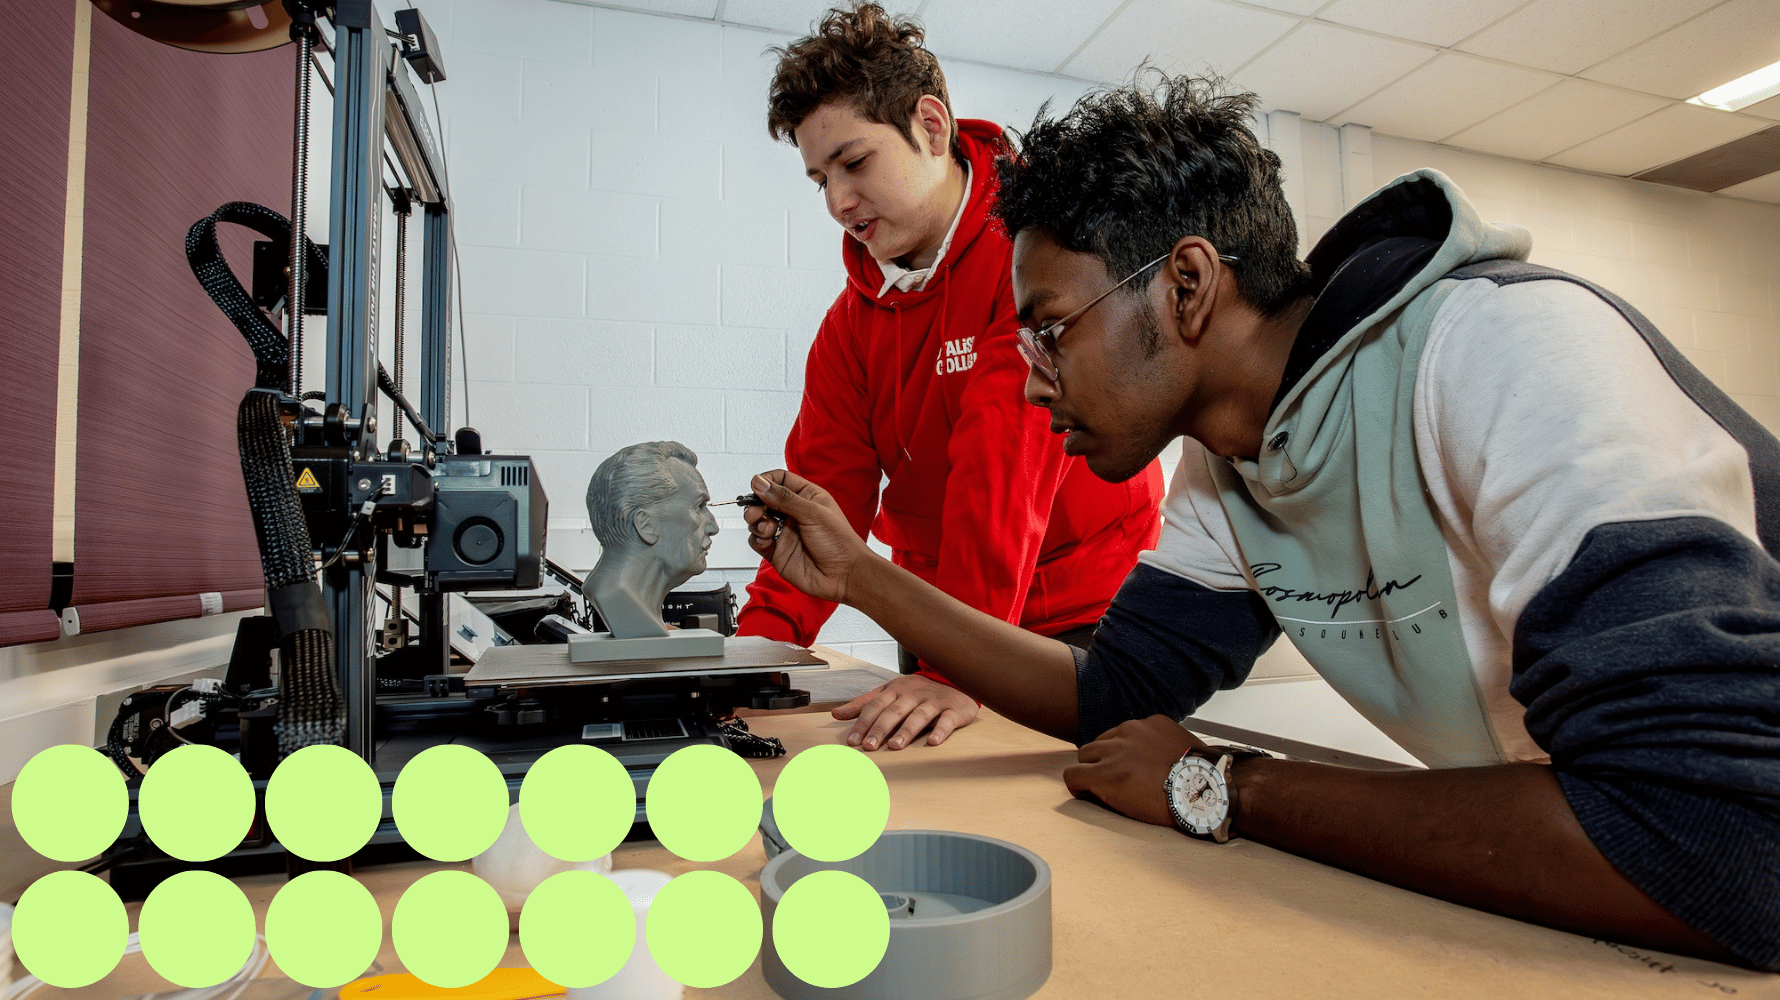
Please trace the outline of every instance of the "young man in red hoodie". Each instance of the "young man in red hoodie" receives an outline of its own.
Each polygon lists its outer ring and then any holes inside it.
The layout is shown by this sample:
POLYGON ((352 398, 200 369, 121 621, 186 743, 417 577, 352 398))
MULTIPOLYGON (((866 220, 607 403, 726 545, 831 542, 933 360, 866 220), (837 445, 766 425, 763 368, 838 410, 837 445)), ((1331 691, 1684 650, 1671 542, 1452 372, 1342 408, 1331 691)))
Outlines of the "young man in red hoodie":
MULTIPOLYGON (((784 48, 770 91, 769 130, 799 148, 808 176, 822 189, 828 211, 846 231, 841 246, 849 283, 830 307, 808 355, 805 396, 786 445, 786 468, 826 485, 861 537, 870 530, 891 547, 895 562, 968 605, 1035 632, 1083 646, 1140 552, 1156 544, 1163 487, 1158 463, 1120 485, 1101 481, 1053 438, 1046 416, 1022 398, 1028 368, 1016 346, 1017 321, 1010 283, 1011 243, 989 214, 997 184, 994 159, 1010 150, 999 125, 953 118, 939 61, 922 46, 922 28, 869 2, 829 11, 813 34, 784 48)), ((868 750, 905 747, 931 726, 930 745, 977 718, 978 704, 923 664, 919 672, 893 681, 835 710, 836 718, 857 720, 847 741, 868 750)), ((835 605, 805 596, 764 562, 740 617, 740 632, 809 645, 835 605)))

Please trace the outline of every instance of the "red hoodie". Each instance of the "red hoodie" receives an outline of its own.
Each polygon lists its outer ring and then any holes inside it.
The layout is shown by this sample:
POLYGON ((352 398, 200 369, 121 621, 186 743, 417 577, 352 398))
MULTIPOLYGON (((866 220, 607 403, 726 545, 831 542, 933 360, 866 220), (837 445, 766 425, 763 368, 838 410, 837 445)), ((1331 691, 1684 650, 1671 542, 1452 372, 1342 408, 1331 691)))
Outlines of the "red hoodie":
MULTIPOLYGON (((1022 392, 1029 368, 1016 348, 1016 314, 1010 281, 1011 243, 989 213, 997 186, 994 158, 1008 150, 999 125, 960 119, 959 147, 972 166, 971 189, 951 242, 923 290, 885 292, 882 272, 860 241, 841 235, 849 283, 829 309, 808 354, 803 401, 785 448, 786 467, 829 490, 862 538, 869 528, 892 549, 895 562, 968 605, 1043 635, 1097 622, 1141 551, 1156 545, 1163 486, 1159 462, 1122 485, 1097 479, 1079 457, 1066 456, 1049 427, 1048 412, 1027 403, 1022 392)), ((739 619, 739 632, 810 645, 835 606, 804 595, 763 562, 739 619)))

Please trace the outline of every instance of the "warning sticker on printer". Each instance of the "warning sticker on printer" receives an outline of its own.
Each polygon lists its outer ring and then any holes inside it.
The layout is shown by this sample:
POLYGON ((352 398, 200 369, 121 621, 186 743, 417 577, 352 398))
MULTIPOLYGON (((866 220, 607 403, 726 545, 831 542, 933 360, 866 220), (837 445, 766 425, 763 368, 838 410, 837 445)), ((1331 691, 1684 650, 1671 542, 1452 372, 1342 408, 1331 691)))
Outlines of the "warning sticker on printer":
POLYGON ((305 467, 295 483, 295 488, 299 490, 318 490, 321 488, 310 468, 305 467))

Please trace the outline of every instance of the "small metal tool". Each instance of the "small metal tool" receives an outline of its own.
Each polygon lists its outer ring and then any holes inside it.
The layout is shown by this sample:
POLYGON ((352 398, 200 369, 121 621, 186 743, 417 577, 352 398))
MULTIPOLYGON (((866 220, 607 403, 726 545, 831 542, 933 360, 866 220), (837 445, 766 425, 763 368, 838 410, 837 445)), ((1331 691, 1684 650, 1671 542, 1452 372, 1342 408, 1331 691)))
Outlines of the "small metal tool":
POLYGON ((708 506, 738 505, 742 507, 765 506, 764 501, 754 494, 749 493, 738 496, 732 500, 711 502, 708 506))

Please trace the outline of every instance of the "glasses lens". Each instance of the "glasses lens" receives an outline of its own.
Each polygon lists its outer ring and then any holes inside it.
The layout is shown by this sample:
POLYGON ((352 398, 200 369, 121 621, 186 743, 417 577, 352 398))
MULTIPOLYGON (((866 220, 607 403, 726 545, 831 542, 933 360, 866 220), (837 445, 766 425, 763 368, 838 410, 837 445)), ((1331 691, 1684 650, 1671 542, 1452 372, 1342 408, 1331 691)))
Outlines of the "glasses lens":
POLYGON ((1057 373, 1047 353, 1037 340, 1037 335, 1029 329, 1022 328, 1018 330, 1017 344, 1020 352, 1029 365, 1048 380, 1055 382, 1057 378, 1057 373))

